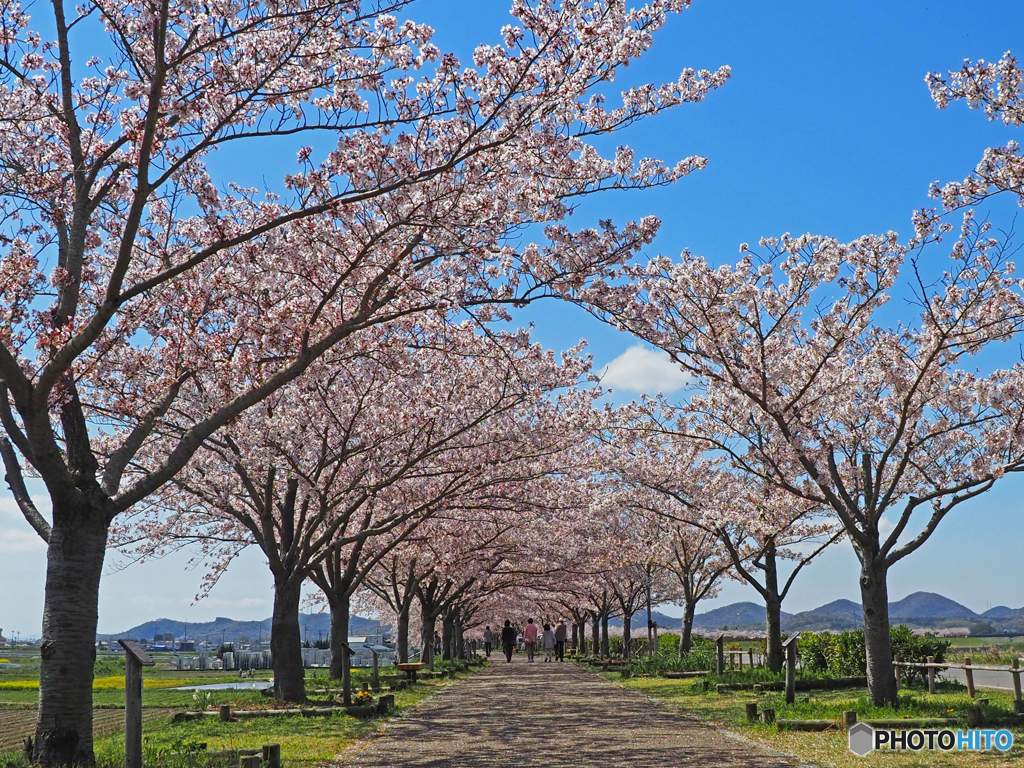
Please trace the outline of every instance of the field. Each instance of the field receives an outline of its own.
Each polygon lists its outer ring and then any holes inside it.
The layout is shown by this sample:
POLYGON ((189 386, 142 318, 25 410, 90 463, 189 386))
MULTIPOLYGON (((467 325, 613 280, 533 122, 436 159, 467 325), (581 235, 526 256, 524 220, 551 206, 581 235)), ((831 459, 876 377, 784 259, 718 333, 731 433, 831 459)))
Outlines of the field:
MULTIPOLYGON (((636 690, 687 716, 722 727, 767 746, 806 761, 829 768, 860 768, 874 766, 908 768, 912 766, 961 766, 965 768, 1000 768, 1021 765, 1024 758, 1024 729, 1014 729, 1014 747, 1007 753, 923 753, 873 752, 863 759, 848 751, 846 733, 839 729, 821 732, 802 732, 780 731, 774 726, 747 723, 745 715, 745 703, 756 700, 763 706, 776 708, 777 718, 810 719, 839 719, 843 710, 856 710, 860 719, 919 717, 965 717, 969 699, 963 688, 955 684, 941 683, 938 694, 931 696, 919 689, 902 691, 901 708, 895 711, 871 706, 866 697, 866 689, 811 692, 811 702, 786 706, 782 694, 769 694, 757 697, 752 693, 739 692, 729 695, 701 691, 694 681, 670 680, 655 677, 622 679, 611 673, 603 673, 604 677, 636 690)), ((985 691, 991 703, 985 714, 1009 714, 1012 710, 1012 699, 1008 694, 985 691)))
MULTIPOLYGON (((267 708, 275 706, 272 699, 258 692, 214 691, 199 693, 169 690, 178 686, 239 681, 238 673, 218 671, 180 672, 169 669, 169 659, 162 659, 162 665, 144 669, 144 759, 146 766, 170 766, 174 768, 199 768, 208 762, 194 748, 204 742, 210 751, 258 748, 267 743, 281 744, 283 762, 290 766, 314 766, 330 760, 356 740, 378 731, 386 718, 357 719, 337 710, 331 717, 281 717, 225 723, 215 719, 172 724, 172 713, 186 709, 212 708, 228 702, 237 708, 267 708)), ((12 658, 10 653, 2 657, 23 665, 21 669, 0 668, 0 768, 23 768, 25 763, 20 751, 23 740, 33 733, 38 695, 38 657, 12 658)), ((124 763, 123 730, 124 708, 123 659, 102 658, 97 661, 94 691, 97 765, 101 768, 120 768, 124 763)), ((448 679, 423 683, 395 694, 397 711, 402 712, 449 683, 448 679)), ((307 680, 311 706, 328 703, 335 699, 338 691, 326 691, 323 671, 307 680)), ((368 670, 353 670, 354 687, 370 679, 368 670)), ((270 680, 271 672, 267 670, 256 672, 256 680, 270 680)))

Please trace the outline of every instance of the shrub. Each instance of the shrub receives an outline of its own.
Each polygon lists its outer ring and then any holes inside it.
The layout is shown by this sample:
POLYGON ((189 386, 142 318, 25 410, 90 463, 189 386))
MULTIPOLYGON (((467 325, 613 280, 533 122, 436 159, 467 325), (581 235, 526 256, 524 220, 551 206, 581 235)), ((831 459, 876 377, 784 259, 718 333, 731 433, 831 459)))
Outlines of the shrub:
MULTIPOLYGON (((834 634, 827 631, 819 633, 806 632, 801 634, 797 645, 804 671, 838 677, 862 676, 866 674, 866 655, 863 629, 834 634)), ((890 637, 894 655, 904 661, 925 663, 928 656, 933 656, 936 662, 944 662, 946 653, 951 645, 950 641, 930 636, 915 637, 909 628, 904 625, 890 627, 890 637)), ((920 668, 905 668, 908 683, 913 683, 924 671, 920 668)))
MULTIPOLYGON (((890 635, 894 655, 902 661, 922 663, 927 663, 927 656, 933 656, 936 663, 943 663, 946 659, 946 654, 951 645, 951 641, 928 635, 918 637, 914 635, 908 627, 904 625, 891 628, 890 635)), ((925 668, 902 668, 908 684, 913 684, 919 677, 923 680, 926 673, 925 668)))

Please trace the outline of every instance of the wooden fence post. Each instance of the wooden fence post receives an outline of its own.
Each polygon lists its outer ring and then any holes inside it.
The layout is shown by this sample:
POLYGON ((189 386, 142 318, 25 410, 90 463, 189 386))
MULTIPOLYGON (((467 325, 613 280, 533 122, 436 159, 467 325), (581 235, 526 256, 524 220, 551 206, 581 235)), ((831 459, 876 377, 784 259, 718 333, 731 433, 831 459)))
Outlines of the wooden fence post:
POLYGON ((718 675, 723 675, 725 670, 724 649, 724 640, 725 634, 718 636, 717 643, 717 667, 716 671, 718 675))
POLYGON ((971 668, 972 661, 970 655, 964 658, 964 668, 969 697, 974 699, 976 695, 975 683, 974 682, 973 671, 971 668))
POLYGON ((786 653, 786 673, 785 700, 787 704, 792 704, 795 700, 795 687, 797 639, 799 638, 799 632, 786 640, 784 646, 786 653))
POLYGON ((272 744, 268 745, 264 745, 262 749, 262 754, 263 768, 281 768, 281 749, 279 744, 272 744))
MULTIPOLYGON (((929 694, 936 694, 936 680, 935 667, 931 666, 927 666, 927 672, 928 690, 929 694)), ((929 665, 934 664, 934 656, 927 656, 926 660, 929 665)))
POLYGON ((848 730, 856 724, 857 720, 857 715, 856 711, 842 711, 842 721, 844 730, 848 730))
POLYGON ((1024 701, 1022 701, 1021 675, 1019 658, 1014 658, 1011 663, 1012 668, 1011 672, 1013 683, 1015 713, 1024 713, 1024 701))
POLYGON ((754 669, 754 651, 752 647, 748 648, 749 660, 749 665, 750 669, 754 669))
POLYGON ((374 693, 379 693, 380 689, 379 676, 379 654, 372 646, 368 646, 372 652, 373 664, 371 678, 371 687, 374 693))
POLYGON ((758 704, 755 700, 754 702, 747 702, 745 705, 746 718, 748 722, 756 722, 758 715, 758 704))
POLYGON ((143 689, 142 666, 153 666, 155 662, 136 642, 129 640, 118 640, 125 652, 126 663, 125 682, 125 768, 142 768, 142 695, 143 689))

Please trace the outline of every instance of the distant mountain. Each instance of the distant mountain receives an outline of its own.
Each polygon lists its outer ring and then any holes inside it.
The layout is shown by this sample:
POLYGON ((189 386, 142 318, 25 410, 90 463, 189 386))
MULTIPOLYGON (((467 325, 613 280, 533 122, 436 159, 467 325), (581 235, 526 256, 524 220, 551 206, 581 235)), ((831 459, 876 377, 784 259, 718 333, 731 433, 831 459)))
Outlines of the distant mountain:
POLYGON ((843 631, 860 627, 863 622, 863 615, 861 605, 850 600, 840 599, 812 610, 795 614, 782 621, 783 630, 788 632, 805 631, 843 631))
POLYGON ((990 619, 1004 619, 1024 618, 1024 608, 1016 609, 1012 609, 1006 606, 996 606, 980 614, 983 618, 990 619))
MULTIPOLYGON (((663 614, 657 611, 652 611, 652 620, 658 624, 659 629, 678 629, 681 623, 681 619, 663 614)), ((640 629, 646 630, 646 625, 647 619, 646 608, 634 614, 631 621, 631 628, 634 632, 640 629)), ((609 626, 621 627, 623 623, 621 618, 614 618, 609 620, 609 626)))
MULTIPOLYGON (((740 602, 695 615, 694 628, 711 629, 719 629, 727 627, 731 629, 759 627, 763 629, 766 621, 765 614, 765 606, 750 602, 740 602)), ((784 620, 791 615, 783 611, 781 616, 784 620)))
MULTIPOLYGON (((893 624, 906 624, 912 628, 970 627, 972 634, 1024 634, 1024 608, 1016 609, 1000 606, 979 615, 963 605, 941 595, 927 592, 917 592, 889 605, 890 618, 893 624)), ((782 612, 782 627, 785 632, 808 631, 843 631, 863 627, 862 606, 854 601, 840 599, 814 609, 790 615, 782 612)), ((764 606, 755 603, 741 602, 697 614, 694 624, 695 628, 708 629, 765 629, 764 606)))
POLYGON ((915 592, 900 600, 889 605, 890 618, 894 620, 903 619, 923 619, 936 618, 947 619, 952 618, 975 619, 979 618, 978 614, 966 607, 948 598, 934 593, 924 592, 915 592))
MULTIPOLYGON (((210 645, 222 643, 258 642, 261 637, 265 640, 269 639, 272 622, 270 618, 260 621, 239 621, 221 616, 210 622, 191 623, 165 618, 149 621, 118 633, 97 635, 97 639, 105 641, 120 639, 145 639, 152 642, 155 635, 171 633, 179 640, 205 641, 210 645)), ((312 641, 329 638, 330 618, 328 613, 300 614, 299 623, 304 640, 312 641)), ((348 634, 355 636, 378 632, 379 622, 357 616, 351 616, 348 634)))

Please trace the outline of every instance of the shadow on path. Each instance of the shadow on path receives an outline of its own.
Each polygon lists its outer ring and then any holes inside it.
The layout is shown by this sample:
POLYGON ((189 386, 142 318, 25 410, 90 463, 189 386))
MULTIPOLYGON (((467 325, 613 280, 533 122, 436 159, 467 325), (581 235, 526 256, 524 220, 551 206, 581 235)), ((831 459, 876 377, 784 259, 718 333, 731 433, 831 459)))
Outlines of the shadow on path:
POLYGON ((574 766, 711 766, 763 768, 792 765, 796 762, 762 751, 753 745, 672 714, 636 694, 569 663, 527 663, 517 658, 511 665, 498 660, 471 677, 441 691, 389 727, 382 738, 358 746, 338 758, 342 764, 359 764, 361 768, 526 767, 533 765, 555 768, 574 766))

